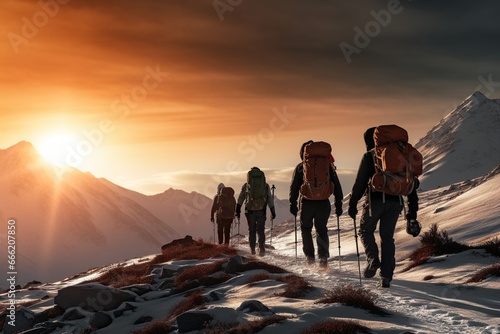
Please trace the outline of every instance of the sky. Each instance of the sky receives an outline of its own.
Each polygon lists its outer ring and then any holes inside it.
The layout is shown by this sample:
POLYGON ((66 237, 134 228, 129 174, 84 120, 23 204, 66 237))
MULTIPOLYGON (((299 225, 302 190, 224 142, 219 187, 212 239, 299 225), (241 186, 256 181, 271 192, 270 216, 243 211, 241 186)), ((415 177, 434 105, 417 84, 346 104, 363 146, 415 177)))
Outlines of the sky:
POLYGON ((31 142, 40 152, 61 164, 66 164, 145 194, 159 193, 171 187, 211 195, 220 180, 238 189, 252 165, 264 168, 269 183, 276 184, 278 197, 286 198, 293 168, 299 161, 299 145, 308 140, 323 140, 331 144, 345 194, 349 191, 364 148, 362 134, 369 126, 396 123, 409 131, 411 143, 415 143, 465 98, 478 89, 491 98, 500 98, 500 51, 497 1, 351 1, 324 1, 306 2, 297 0, 255 1, 242 0, 154 1, 41 0, 37 2, 5 0, 0 13, 0 86, 1 109, 0 148, 5 149, 23 140, 31 142))

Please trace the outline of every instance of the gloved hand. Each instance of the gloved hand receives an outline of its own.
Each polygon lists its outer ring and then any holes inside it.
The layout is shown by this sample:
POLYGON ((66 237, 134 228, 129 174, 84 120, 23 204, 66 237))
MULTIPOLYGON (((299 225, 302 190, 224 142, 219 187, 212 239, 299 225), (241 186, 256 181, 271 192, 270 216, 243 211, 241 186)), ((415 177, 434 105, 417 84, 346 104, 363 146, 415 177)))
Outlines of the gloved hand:
POLYGON ((421 230, 421 224, 415 219, 410 219, 412 220, 407 220, 406 232, 414 237, 416 237, 420 234, 421 230))
POLYGON ((358 212, 357 208, 353 206, 350 206, 348 210, 348 212, 349 216, 353 219, 355 219, 358 212))
POLYGON ((271 209, 270 207, 271 213, 271 219, 275 219, 276 217, 275 209, 273 206, 271 209))
POLYGON ((211 217, 210 220, 213 224, 214 221, 214 217, 211 217))
POLYGON ((241 206, 242 205, 238 204, 236 206, 235 216, 239 219, 240 219, 241 211, 241 206))
POLYGON ((336 205, 336 212, 335 210, 337 217, 340 217, 342 215, 343 211, 342 205, 341 203, 338 205, 336 205))
POLYGON ((296 204, 291 204, 290 207, 290 212, 293 216, 297 216, 298 210, 298 208, 296 204))

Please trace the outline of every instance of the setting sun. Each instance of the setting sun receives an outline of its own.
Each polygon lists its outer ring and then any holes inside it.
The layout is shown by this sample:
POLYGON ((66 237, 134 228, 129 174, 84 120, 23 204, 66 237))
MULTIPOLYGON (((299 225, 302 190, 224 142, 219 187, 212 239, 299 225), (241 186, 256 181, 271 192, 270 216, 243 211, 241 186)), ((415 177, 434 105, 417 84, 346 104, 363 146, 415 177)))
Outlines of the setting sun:
POLYGON ((38 152, 47 160, 51 162, 55 162, 67 165, 66 157, 67 155, 67 147, 71 146, 74 142, 75 138, 69 134, 65 133, 58 133, 56 134, 50 135, 45 138, 41 142, 37 147, 38 152))

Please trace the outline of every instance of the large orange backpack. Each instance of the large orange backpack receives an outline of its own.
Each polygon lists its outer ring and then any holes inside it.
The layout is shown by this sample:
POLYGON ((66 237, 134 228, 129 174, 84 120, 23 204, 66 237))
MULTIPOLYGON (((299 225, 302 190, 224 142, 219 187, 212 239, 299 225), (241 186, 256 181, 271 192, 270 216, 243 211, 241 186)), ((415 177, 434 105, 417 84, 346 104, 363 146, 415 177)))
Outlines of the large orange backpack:
POLYGON ((384 125, 376 127, 373 137, 374 137, 375 147, 372 151, 376 172, 372 178, 371 183, 372 189, 391 195, 401 195, 405 196, 412 192, 415 186, 417 176, 422 174, 423 157, 412 145, 408 143, 408 134, 406 130, 396 125, 384 125))
POLYGON ((321 141, 319 142, 311 142, 304 147, 303 160, 303 182, 300 189, 300 193, 304 198, 312 200, 321 200, 328 199, 332 194, 334 189, 334 185, 330 177, 331 161, 330 159, 332 150, 330 144, 321 141))

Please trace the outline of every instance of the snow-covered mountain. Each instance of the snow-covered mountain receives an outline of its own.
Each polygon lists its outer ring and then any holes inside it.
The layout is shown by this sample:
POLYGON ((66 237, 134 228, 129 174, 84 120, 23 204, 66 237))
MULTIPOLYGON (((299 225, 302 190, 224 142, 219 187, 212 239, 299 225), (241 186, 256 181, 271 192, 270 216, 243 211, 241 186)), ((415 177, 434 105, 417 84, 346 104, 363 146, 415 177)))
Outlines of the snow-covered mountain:
POLYGON ((424 158, 424 172, 421 178, 421 189, 429 190, 449 185, 453 183, 482 176, 489 172, 500 163, 500 99, 489 99, 479 92, 475 92, 446 116, 418 142, 415 146, 422 154, 424 158))
POLYGON ((133 200, 116 192, 104 182, 87 173, 72 169, 59 178, 54 167, 43 159, 29 142, 21 142, 0 152, 0 220, 5 223, 8 219, 15 219, 18 280, 25 283, 29 280, 53 280, 94 266, 101 265, 141 254, 147 254, 157 251, 161 245, 179 236, 173 228, 133 200))

